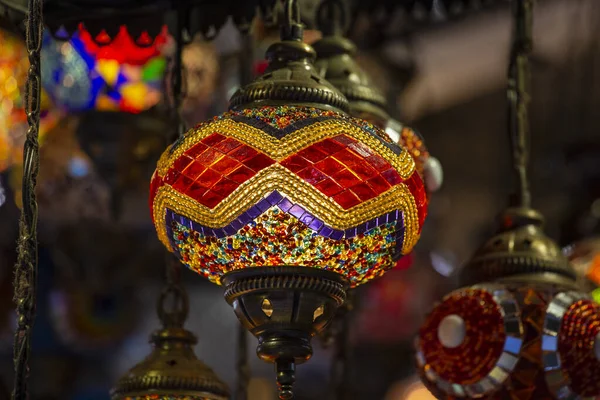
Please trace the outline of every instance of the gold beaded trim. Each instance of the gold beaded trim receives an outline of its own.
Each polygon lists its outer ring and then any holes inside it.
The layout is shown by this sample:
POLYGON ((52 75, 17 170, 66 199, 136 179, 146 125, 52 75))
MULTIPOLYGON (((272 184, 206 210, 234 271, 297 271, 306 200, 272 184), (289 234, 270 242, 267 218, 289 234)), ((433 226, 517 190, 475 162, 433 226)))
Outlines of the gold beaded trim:
POLYGON ((293 134, 284 136, 282 139, 278 139, 258 129, 243 123, 228 119, 223 119, 194 128, 188 132, 180 145, 170 154, 168 149, 162 155, 158 163, 157 169, 160 176, 163 177, 176 160, 185 152, 204 138, 212 134, 217 133, 234 138, 261 151, 275 160, 279 161, 305 148, 326 138, 334 137, 340 134, 345 134, 363 143, 391 164, 403 179, 408 179, 412 174, 415 168, 414 158, 403 148, 399 156, 377 139, 360 128, 344 120, 331 120, 321 121, 300 129, 293 134))
POLYGON ((281 165, 275 164, 261 171, 254 177, 242 184, 212 210, 174 189, 166 184, 159 188, 154 200, 153 211, 159 238, 170 249, 165 219, 167 208, 210 228, 218 228, 228 225, 243 212, 258 202, 265 196, 276 190, 287 197, 293 202, 301 205, 309 212, 332 228, 342 230, 354 227, 391 211, 398 210, 404 212, 405 234, 402 253, 407 254, 417 242, 419 225, 417 208, 413 195, 405 184, 396 185, 380 195, 346 210, 331 199, 281 165))

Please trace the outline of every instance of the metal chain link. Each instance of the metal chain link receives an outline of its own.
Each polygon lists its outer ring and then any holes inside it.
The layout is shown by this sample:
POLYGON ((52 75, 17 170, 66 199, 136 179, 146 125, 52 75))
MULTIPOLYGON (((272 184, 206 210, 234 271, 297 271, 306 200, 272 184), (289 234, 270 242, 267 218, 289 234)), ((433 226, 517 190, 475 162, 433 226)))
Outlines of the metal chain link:
POLYGON ((533 41, 532 40, 533 0, 513 0, 514 35, 511 52, 508 73, 508 87, 507 91, 508 105, 508 131, 510 139, 513 162, 513 166, 518 184, 513 205, 524 207, 531 207, 531 196, 527 172, 528 156, 529 123, 528 110, 530 99, 529 91, 531 82, 529 57, 532 50, 533 41))
POLYGON ((172 96, 171 107, 172 118, 175 123, 175 129, 171 142, 181 137, 185 134, 186 127, 182 114, 182 104, 185 93, 185 81, 184 77, 186 73, 183 63, 183 49, 184 45, 183 30, 183 21, 185 17, 185 9, 180 5, 176 11, 177 16, 176 29, 174 33, 175 45, 175 52, 172 59, 171 72, 171 92, 172 96))
MULTIPOLYGON (((167 253, 165 260, 165 271, 166 285, 160 297, 157 307, 159 317, 165 327, 182 326, 188 314, 188 296, 181 284, 181 263, 171 253, 167 253), (167 304, 168 297, 172 297, 170 307, 167 304)), ((167 133, 166 140, 168 145, 184 135, 186 127, 181 111, 184 94, 184 86, 183 49, 184 45, 183 34, 183 19, 186 11, 180 6, 176 11, 176 20, 174 36, 175 42, 175 50, 170 63, 171 72, 170 79, 171 98, 169 104, 170 117, 175 126, 174 130, 167 133)))
POLYGON ((13 357, 15 374, 12 400, 28 400, 29 357, 31 350, 31 336, 35 317, 38 263, 37 227, 38 211, 35 192, 39 167, 39 145, 38 140, 40 113, 41 81, 41 63, 40 56, 43 28, 43 7, 42 0, 28 0, 28 15, 26 23, 26 44, 30 65, 26 84, 25 99, 25 109, 29 128, 27 132, 24 146, 23 165, 22 198, 23 207, 20 220, 18 246, 18 257, 15 265, 14 290, 14 299, 17 310, 17 326, 14 339, 14 352, 13 357))
POLYGON ((343 400, 349 398, 349 383, 351 352, 350 333, 352 312, 356 306, 356 295, 353 291, 349 291, 345 302, 338 310, 336 317, 333 322, 332 330, 333 348, 333 354, 330 374, 332 398, 336 400, 343 400))

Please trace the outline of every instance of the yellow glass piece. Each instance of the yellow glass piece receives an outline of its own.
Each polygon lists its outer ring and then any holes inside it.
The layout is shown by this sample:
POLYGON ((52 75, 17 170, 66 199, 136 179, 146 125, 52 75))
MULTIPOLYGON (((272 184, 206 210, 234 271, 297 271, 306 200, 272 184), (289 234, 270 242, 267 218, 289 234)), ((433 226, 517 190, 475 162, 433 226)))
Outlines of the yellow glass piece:
POLYGON ((313 321, 317 321, 315 320, 324 314, 324 307, 325 306, 321 305, 314 311, 313 316, 313 321))
POLYGON ((137 109, 144 109, 148 103, 147 95, 148 93, 147 85, 142 82, 136 82, 134 83, 124 84, 121 89, 121 93, 126 102, 137 109))
POLYGON ((270 318, 274 312, 273 309, 272 303, 267 299, 265 298, 262 303, 261 306, 261 308, 263 312, 266 316, 270 318))
POLYGON ((109 85, 114 86, 116 85, 119 74, 120 65, 118 61, 102 59, 97 61, 96 68, 97 71, 101 76, 109 85))

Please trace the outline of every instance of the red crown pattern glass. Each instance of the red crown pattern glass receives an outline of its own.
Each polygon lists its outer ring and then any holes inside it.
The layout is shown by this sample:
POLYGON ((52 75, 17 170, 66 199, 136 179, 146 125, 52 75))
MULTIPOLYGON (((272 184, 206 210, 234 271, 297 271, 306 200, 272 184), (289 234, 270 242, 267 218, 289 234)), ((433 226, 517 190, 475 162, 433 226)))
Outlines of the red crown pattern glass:
POLYGON ((412 249, 418 239, 427 211, 427 199, 422 180, 409 153, 392 142, 383 131, 366 122, 336 112, 297 106, 270 106, 228 112, 191 130, 162 155, 151 183, 150 207, 159 238, 185 265, 218 284, 227 272, 254 267, 287 266, 318 268, 338 273, 355 286, 381 275, 412 249))

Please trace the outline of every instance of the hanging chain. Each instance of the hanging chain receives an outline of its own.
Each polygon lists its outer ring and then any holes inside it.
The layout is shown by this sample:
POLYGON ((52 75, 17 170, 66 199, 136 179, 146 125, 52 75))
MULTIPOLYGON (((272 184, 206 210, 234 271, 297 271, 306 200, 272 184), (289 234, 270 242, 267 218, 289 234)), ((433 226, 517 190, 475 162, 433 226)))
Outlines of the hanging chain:
POLYGON ((183 20, 185 16, 185 9, 180 6, 177 10, 175 36, 174 34, 175 44, 175 50, 171 64, 171 73, 170 77, 171 93, 172 97, 170 105, 172 119, 175 123, 175 129, 171 142, 183 136, 186 129, 185 122, 182 115, 182 105, 185 94, 185 81, 184 77, 185 73, 183 62, 183 49, 184 45, 183 34, 183 20))
POLYGON ((348 19, 345 4, 340 0, 322 0, 318 7, 316 14, 316 23, 317 27, 324 36, 331 36, 342 35, 348 29, 348 19))
POLYGON ((24 145, 23 166, 22 197, 22 211, 20 220, 18 246, 18 258, 15 266, 14 289, 14 298, 17 308, 17 325, 14 341, 14 365, 15 373, 12 400, 24 400, 28 399, 29 358, 31 349, 31 335, 35 317, 38 261, 37 234, 37 227, 38 211, 35 192, 39 167, 39 146, 38 139, 40 112, 41 80, 41 66, 40 55, 43 27, 43 9, 42 0, 28 0, 28 16, 26 24, 26 43, 30 65, 26 84, 25 101, 25 108, 29 127, 24 145))
POLYGON ((353 291, 349 291, 345 303, 339 308, 332 327, 333 345, 333 354, 330 375, 332 396, 335 400, 343 400, 349 398, 348 388, 350 370, 351 348, 350 340, 351 314, 355 306, 356 296, 353 291))
POLYGON ((284 0, 284 20, 281 27, 281 39, 285 41, 291 40, 292 41, 301 41, 303 37, 303 27, 301 22, 299 5, 297 0, 284 0))
POLYGON ((528 107, 531 98, 529 93, 531 81, 529 57, 532 50, 533 41, 532 40, 533 0, 513 0, 514 32, 508 75, 508 88, 507 93, 509 109, 508 116, 508 128, 513 156, 513 164, 518 184, 515 201, 519 207, 531 207, 531 198, 527 173, 528 155, 529 126, 528 107))
MULTIPOLYGON (((166 287, 164 288, 158 303, 158 315, 165 327, 182 327, 188 313, 189 303, 188 296, 181 284, 181 263, 172 254, 167 253, 165 265, 166 281, 166 287), (172 296, 172 303, 167 306, 168 296, 172 296)), ((169 103, 171 120, 174 121, 175 129, 168 135, 166 139, 169 144, 183 136, 185 132, 185 123, 181 112, 181 108, 184 95, 184 86, 183 49, 184 45, 183 36, 183 20, 185 13, 183 8, 179 7, 176 11, 176 24, 174 37, 175 41, 175 50, 170 63, 171 72, 170 76, 171 100, 169 103)))

